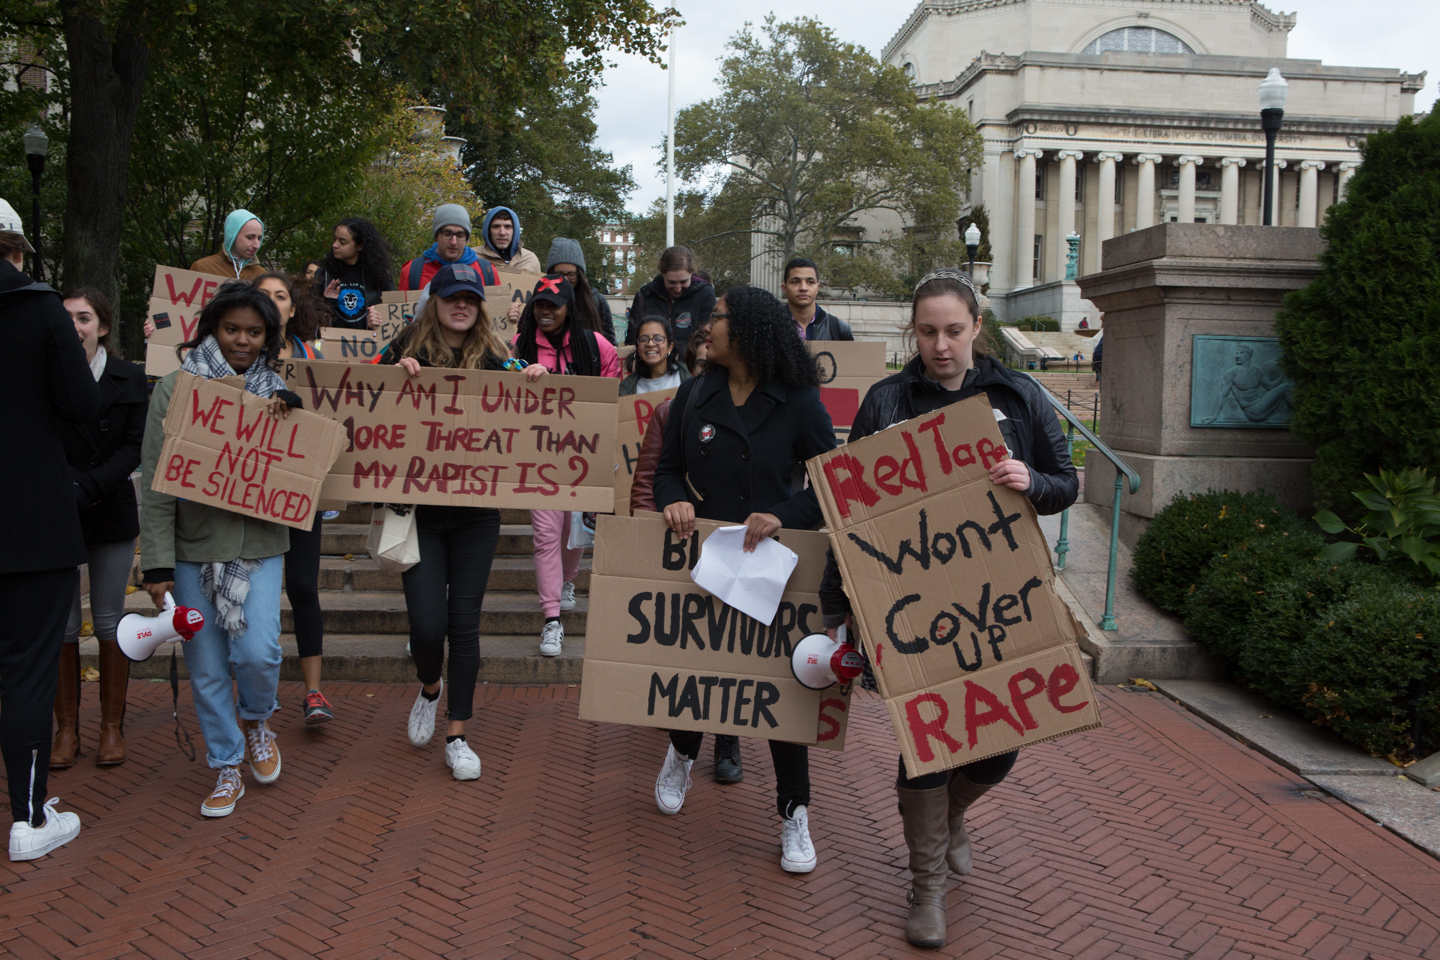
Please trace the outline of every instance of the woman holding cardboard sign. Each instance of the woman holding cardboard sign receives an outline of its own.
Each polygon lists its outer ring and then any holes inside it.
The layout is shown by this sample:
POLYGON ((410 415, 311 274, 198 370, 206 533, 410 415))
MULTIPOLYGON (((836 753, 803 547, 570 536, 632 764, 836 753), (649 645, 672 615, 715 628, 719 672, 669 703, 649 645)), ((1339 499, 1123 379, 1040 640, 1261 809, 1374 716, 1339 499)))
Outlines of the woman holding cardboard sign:
MULTIPOLYGON (((448 673, 449 685, 445 760, 456 780, 474 780, 481 775, 481 762, 466 741, 465 723, 471 717, 479 666, 479 634, 482 603, 500 531, 500 511, 489 508, 424 504, 415 507, 421 561, 401 575, 410 625, 410 650, 421 686, 408 720, 407 731, 413 745, 424 746, 433 738, 439 698, 444 685, 441 674, 447 636, 449 643, 448 673)), ((385 349, 378 362, 397 365, 415 378, 423 367, 502 370, 509 351, 496 333, 485 307, 482 276, 472 264, 445 264, 428 285, 431 294, 420 314, 385 349)), ((544 368, 525 372, 531 380, 545 374, 544 368)))
POLYGON ((324 325, 353 329, 376 329, 382 324, 379 309, 382 294, 395 288, 388 248, 374 224, 363 218, 345 218, 335 227, 330 252, 321 262, 312 280, 314 290, 326 303, 330 315, 324 325))
MULTIPOLYGON (((872 385, 860 407, 849 437, 851 443, 896 424, 983 393, 996 411, 1009 456, 990 469, 990 480, 1026 494, 1039 514, 1054 514, 1070 506, 1077 496, 1077 476, 1054 413, 1036 383, 1026 375, 1009 370, 990 355, 980 334, 981 322, 975 288, 967 275, 947 268, 927 275, 915 289, 910 330, 919 351, 900 372, 872 385)), ((1011 752, 949 770, 909 779, 902 759, 896 783, 913 879, 905 937, 915 946, 942 947, 946 939, 945 898, 949 869, 964 877, 972 871, 972 851, 963 819, 968 808, 1009 773, 1019 752, 1011 752)), ((848 619, 851 607, 832 551, 821 587, 822 610, 831 637, 848 619)), ((867 662, 864 687, 877 688, 867 662)))
MULTIPOLYGON (((806 529, 816 527, 823 518, 813 489, 794 490, 795 466, 836 447, 831 418, 819 398, 817 366, 797 336, 787 310, 773 295, 752 286, 729 290, 714 307, 707 343, 709 372, 682 385, 672 403, 654 483, 655 503, 676 535, 690 537, 697 518, 747 525, 746 551, 783 527, 806 529)), ((811 872, 818 861, 808 832, 809 779, 807 747, 771 740, 769 744, 777 782, 777 805, 782 821, 782 869, 796 873, 811 872)), ((691 783, 689 774, 704 736, 698 732, 672 731, 670 747, 655 786, 656 803, 663 814, 678 814, 691 783)))

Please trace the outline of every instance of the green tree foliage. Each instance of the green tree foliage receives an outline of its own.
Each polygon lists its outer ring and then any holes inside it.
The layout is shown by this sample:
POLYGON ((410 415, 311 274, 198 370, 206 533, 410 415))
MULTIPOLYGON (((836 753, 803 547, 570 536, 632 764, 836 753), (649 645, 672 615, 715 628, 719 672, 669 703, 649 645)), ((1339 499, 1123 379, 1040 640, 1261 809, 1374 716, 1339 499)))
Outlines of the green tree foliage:
POLYGON ((1319 277, 1305 288, 1289 295, 1277 321, 1285 370, 1294 382, 1292 428, 1317 448, 1310 475, 1318 504, 1352 517, 1358 512, 1350 492, 1365 486, 1363 475, 1433 464, 1440 445, 1440 114, 1432 113, 1420 122, 1404 117, 1395 130, 1371 135, 1363 146, 1363 163, 1350 181, 1345 201, 1331 208, 1321 234, 1328 241, 1319 277))
MULTIPOLYGON (((682 190, 677 192, 675 203, 675 243, 691 248, 699 268, 708 272, 719 294, 732 286, 749 284, 751 273, 751 246, 748 216, 735 210, 726 200, 699 190, 682 190)), ((665 247, 665 201, 661 198, 656 200, 648 211, 636 220, 634 233, 637 249, 637 267, 628 288, 634 291, 658 273, 658 257, 665 247)))
POLYGON ((862 48, 838 41, 830 30, 809 17, 783 23, 770 16, 756 35, 749 25, 732 39, 719 76, 720 95, 679 112, 675 139, 677 175, 704 187, 706 234, 685 225, 690 244, 708 261, 708 246, 740 233, 760 232, 781 262, 799 253, 816 259, 828 284, 905 295, 918 275, 936 263, 959 264, 966 256, 955 229, 961 193, 968 183, 968 170, 981 162, 981 139, 964 114, 937 103, 921 104, 903 71, 879 63, 862 48), (862 237, 855 220, 863 215, 891 225, 862 237))

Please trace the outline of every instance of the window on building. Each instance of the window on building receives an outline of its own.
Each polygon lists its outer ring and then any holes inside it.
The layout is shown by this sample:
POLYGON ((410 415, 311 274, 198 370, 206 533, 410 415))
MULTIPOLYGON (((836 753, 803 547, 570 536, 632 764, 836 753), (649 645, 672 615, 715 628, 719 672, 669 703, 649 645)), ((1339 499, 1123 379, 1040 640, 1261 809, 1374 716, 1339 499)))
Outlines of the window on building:
POLYGON ((906 76, 910 81, 911 83, 915 83, 917 79, 917 70, 913 62, 907 61, 902 68, 906 76))
POLYGON ((1042 163, 1037 163, 1035 182, 1035 201, 1045 201, 1046 166, 1042 163))
POLYGON ((973 98, 968 100, 967 107, 967 116, 973 119, 974 115, 974 102, 973 98))
POLYGON ((1111 51, 1170 53, 1194 53, 1192 49, 1176 36, 1165 31, 1148 27, 1125 27, 1107 32, 1086 46, 1081 52, 1085 54, 1098 54, 1111 51))
POLYGON ((1034 240, 1032 271, 1032 281, 1039 282, 1041 275, 1041 268, 1043 249, 1043 235, 1035 235, 1034 240))

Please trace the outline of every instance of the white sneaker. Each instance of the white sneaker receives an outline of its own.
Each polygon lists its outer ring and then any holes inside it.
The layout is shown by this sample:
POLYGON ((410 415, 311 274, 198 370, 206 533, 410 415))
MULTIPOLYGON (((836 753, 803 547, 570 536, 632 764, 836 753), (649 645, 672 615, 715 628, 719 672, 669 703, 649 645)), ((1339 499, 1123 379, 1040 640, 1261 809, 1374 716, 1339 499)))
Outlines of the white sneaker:
POLYGON ((211 794, 202 802, 201 811, 205 817, 226 817, 233 811, 238 801, 244 794, 244 787, 239 768, 235 766, 221 768, 217 777, 217 783, 211 794))
POLYGON ((576 597, 575 586, 573 582, 567 582, 563 584, 559 607, 561 611, 571 611, 575 609, 576 605, 576 597))
POLYGON ((798 806, 794 811, 792 817, 782 820, 782 852, 781 865, 783 870, 792 873, 807 873, 816 869, 817 857, 808 830, 808 812, 806 806, 798 806))
POLYGON ((481 762, 477 755, 470 748, 464 739, 446 743, 445 749, 446 763, 452 770, 455 780, 471 780, 478 779, 481 774, 481 762))
POLYGON ((443 677, 434 701, 425 698, 423 685, 418 693, 408 720, 407 729, 411 743, 416 746, 425 746, 433 738, 436 715, 440 697, 444 689, 443 677))
POLYGON ((551 657, 559 656, 562 651, 562 644, 564 633, 562 624, 558 621, 548 621, 543 627, 541 641, 539 647, 539 652, 542 656, 551 657))
POLYGON ((17 821, 12 824, 9 843, 9 860, 22 861, 37 859, 76 838, 82 825, 77 814, 52 809, 59 803, 59 797, 53 797, 41 808, 45 816, 45 824, 37 828, 24 821, 17 821))
POLYGON ((655 785, 655 794, 657 805, 661 813, 669 815, 678 814, 682 807, 687 792, 691 785, 690 772, 694 761, 679 755, 672 744, 668 748, 666 759, 655 785))

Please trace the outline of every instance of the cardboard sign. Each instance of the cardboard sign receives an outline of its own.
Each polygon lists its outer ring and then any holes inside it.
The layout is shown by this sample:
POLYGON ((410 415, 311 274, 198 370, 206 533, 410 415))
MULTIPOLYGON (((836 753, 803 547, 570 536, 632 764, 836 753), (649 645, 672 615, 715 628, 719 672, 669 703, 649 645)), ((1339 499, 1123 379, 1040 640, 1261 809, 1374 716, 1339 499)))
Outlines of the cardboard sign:
POLYGON ((679 389, 678 388, 619 398, 616 434, 617 448, 615 467, 615 484, 614 513, 618 516, 630 516, 630 495, 641 446, 655 409, 665 400, 673 398, 679 389))
POLYGON ((518 303, 523 308, 531 299, 535 287, 542 275, 533 273, 496 269, 501 282, 497 285, 487 285, 485 289, 487 311, 496 329, 507 343, 515 336, 515 325, 509 321, 508 314, 512 304, 518 303))
POLYGON ((899 738, 909 775, 919 776, 1100 725, 1099 712, 1076 644, 1082 630, 1054 589, 1050 553, 1031 504, 1023 494, 989 481, 988 468, 1008 456, 988 400, 982 395, 895 426, 809 461, 806 465, 819 498, 856 623, 899 738))
POLYGON ((292 410, 287 418, 275 419, 269 413, 270 402, 244 391, 242 378, 205 379, 183 371, 178 375, 164 422, 165 440, 151 488, 155 491, 307 531, 312 525, 322 482, 344 444, 343 430, 333 420, 300 410, 292 410))
POLYGON ((661 517, 598 517, 579 715, 582 719, 675 729, 726 733, 843 749, 848 720, 849 687, 810 690, 794 679, 790 664, 795 644, 806 635, 823 631, 818 593, 828 539, 816 531, 782 530, 776 538, 800 556, 772 624, 761 624, 720 601, 691 580, 689 572, 698 560, 705 539, 723 524, 697 520, 697 535, 682 542, 671 533, 661 517))
POLYGON ((395 322, 386 319, 376 330, 364 330, 339 327, 323 327, 321 331, 321 352, 326 359, 348 362, 368 362, 375 359, 404 327, 404 321, 395 322))
POLYGON ((531 384, 519 373, 425 367, 414 379, 396 365, 293 360, 282 362, 281 373, 290 388, 302 397, 306 408, 341 423, 344 443, 323 488, 325 499, 608 512, 613 506, 617 381, 610 378, 548 375, 531 384))
POLYGON ((175 347, 194 338, 200 311, 215 295, 221 285, 229 281, 225 278, 157 264, 147 316, 156 325, 155 333, 147 340, 145 368, 147 375, 159 377, 179 369, 181 360, 176 355, 175 347))
POLYGON ((885 365, 885 343, 878 341, 806 341, 819 369, 821 400, 830 414, 838 442, 845 442, 865 394, 872 385, 890 374, 885 365))
MULTIPOLYGON (((385 326, 400 327, 413 321, 418 303, 418 293, 414 299, 394 301, 384 300, 377 306, 385 326)), ((389 292, 382 296, 392 296, 389 292)))
POLYGON ((381 299, 381 304, 387 304, 394 303, 398 304, 413 303, 419 300, 423 291, 419 290, 404 291, 400 290, 382 292, 381 299))

